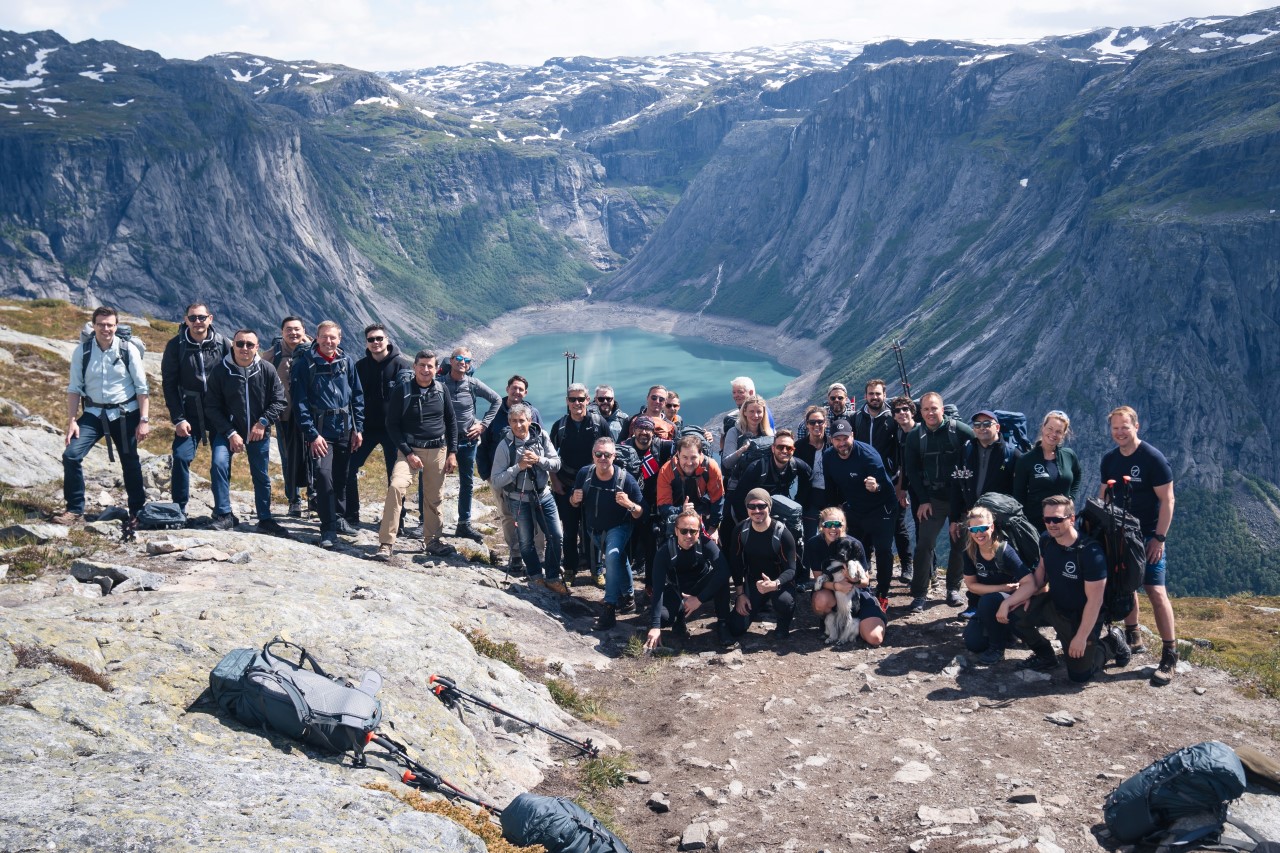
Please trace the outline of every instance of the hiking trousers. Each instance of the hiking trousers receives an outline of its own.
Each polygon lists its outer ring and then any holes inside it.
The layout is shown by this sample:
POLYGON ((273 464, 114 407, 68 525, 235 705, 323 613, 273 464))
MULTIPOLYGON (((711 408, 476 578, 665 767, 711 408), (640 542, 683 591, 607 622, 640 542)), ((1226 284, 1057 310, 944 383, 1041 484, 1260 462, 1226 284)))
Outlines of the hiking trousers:
MULTIPOLYGON (((448 450, 444 446, 436 448, 413 448, 414 454, 424 463, 421 471, 423 497, 422 514, 424 543, 428 547, 438 540, 442 531, 441 505, 443 498, 444 470, 447 459, 448 450)), ((379 533, 379 543, 386 545, 395 542, 405 495, 413 480, 413 473, 403 452, 398 452, 387 491, 379 533)))
POLYGON ((336 531, 338 518, 346 516, 346 482, 349 470, 351 457, 350 446, 347 439, 340 441, 328 441, 329 451, 324 457, 312 457, 311 464, 313 472, 315 493, 321 533, 330 533, 336 531))
POLYGON ((963 551, 950 541, 948 515, 950 511, 949 502, 938 499, 931 499, 932 514, 925 520, 917 522, 917 544, 915 553, 911 591, 913 598, 923 598, 927 596, 934 574, 934 554, 939 534, 945 537, 949 552, 946 575, 946 588, 948 592, 960 590, 963 577, 963 551))
POLYGON ((85 483, 83 471, 83 461, 95 444, 105 436, 114 447, 119 458, 128 499, 129 513, 135 517, 146 503, 146 497, 135 433, 140 420, 139 411, 124 414, 114 421, 105 422, 95 415, 83 414, 78 418, 79 436, 66 447, 62 457, 64 469, 64 495, 68 512, 83 514, 85 506, 85 483))
POLYGON ((1051 644, 1039 633, 1038 627, 1053 627, 1063 648, 1063 655, 1070 680, 1077 683, 1086 682, 1102 671, 1106 660, 1106 652, 1098 640, 1098 625, 1091 631, 1083 655, 1079 658, 1072 658, 1068 653, 1069 645, 1080 625, 1081 614, 1064 612, 1055 607, 1049 593, 1040 593, 1031 598, 1025 617, 1010 621, 1014 631, 1034 653, 1046 658, 1053 653, 1051 644))
POLYGON ((382 449, 386 475, 388 482, 398 453, 397 449, 383 430, 368 430, 362 435, 363 440, 359 449, 353 454, 350 462, 346 488, 345 518, 353 525, 358 524, 361 504, 359 494, 358 474, 378 446, 382 449))

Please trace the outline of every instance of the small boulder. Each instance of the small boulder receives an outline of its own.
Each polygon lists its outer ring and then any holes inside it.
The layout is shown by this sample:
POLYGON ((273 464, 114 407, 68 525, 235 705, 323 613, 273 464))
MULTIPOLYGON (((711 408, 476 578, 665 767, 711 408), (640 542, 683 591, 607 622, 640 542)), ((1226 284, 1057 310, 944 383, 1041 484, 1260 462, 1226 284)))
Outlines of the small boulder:
POLYGON ((682 834, 679 847, 679 851, 700 850, 707 849, 710 832, 709 824, 703 822, 699 822, 688 825, 682 834))
POLYGON ((69 534, 69 529, 66 525, 38 523, 19 523, 0 529, 0 542, 15 544, 25 544, 44 545, 55 539, 66 539, 69 534))
POLYGON ((646 771, 640 770, 634 770, 627 773, 627 780, 637 784, 649 784, 651 781, 651 774, 646 771))
POLYGON ((1060 710, 1046 715, 1044 719, 1059 726, 1068 727, 1074 726, 1076 722, 1076 718, 1072 715, 1064 710, 1060 710))
POLYGON ((201 545, 185 551, 180 554, 178 559, 185 561, 196 561, 205 562, 210 561, 227 562, 232 558, 228 554, 210 545, 201 545))
POLYGON ((667 813, 670 809, 670 804, 665 794, 660 792, 654 792, 647 801, 647 805, 649 809, 656 813, 667 813))
POLYGON ((165 578, 160 574, 125 565, 111 564, 81 559, 77 559, 71 565, 70 570, 73 577, 77 580, 85 582, 97 582, 97 578, 108 578, 110 583, 109 591, 126 591, 133 589, 155 590, 165 583, 165 578), (126 587, 125 582, 132 582, 126 587))

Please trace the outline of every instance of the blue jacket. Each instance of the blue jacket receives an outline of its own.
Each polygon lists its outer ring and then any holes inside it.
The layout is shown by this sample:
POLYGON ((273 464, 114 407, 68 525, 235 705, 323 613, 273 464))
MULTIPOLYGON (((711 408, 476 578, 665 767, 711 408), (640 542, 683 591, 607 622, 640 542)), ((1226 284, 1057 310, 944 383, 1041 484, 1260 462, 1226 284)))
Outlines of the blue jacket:
POLYGON ((291 368, 291 398, 294 416, 298 427, 309 443, 322 435, 327 441, 346 441, 351 432, 364 433, 364 396, 354 361, 339 349, 333 362, 327 362, 314 347, 308 349, 304 356, 296 357, 291 368))
POLYGON ((828 504, 834 505, 839 501, 847 513, 854 517, 862 517, 874 513, 891 514, 896 504, 896 495, 880 455, 871 445, 855 440, 848 459, 841 459, 834 446, 823 451, 822 462, 828 504), (879 487, 877 493, 868 491, 864 482, 867 476, 874 477, 879 487))

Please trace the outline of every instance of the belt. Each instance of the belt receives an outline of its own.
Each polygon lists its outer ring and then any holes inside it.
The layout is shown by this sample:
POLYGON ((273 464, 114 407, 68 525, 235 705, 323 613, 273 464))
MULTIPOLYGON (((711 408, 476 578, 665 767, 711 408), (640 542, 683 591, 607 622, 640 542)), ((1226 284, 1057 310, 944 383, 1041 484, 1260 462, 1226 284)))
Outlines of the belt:
POLYGON ((419 442, 415 441, 410 443, 412 447, 419 449, 436 449, 445 447, 447 442, 444 437, 433 439, 429 439, 419 442))
POLYGON ((83 397, 82 401, 84 408, 91 408, 114 409, 121 408, 137 400, 136 394, 123 402, 113 403, 106 403, 95 401, 87 397, 83 397))

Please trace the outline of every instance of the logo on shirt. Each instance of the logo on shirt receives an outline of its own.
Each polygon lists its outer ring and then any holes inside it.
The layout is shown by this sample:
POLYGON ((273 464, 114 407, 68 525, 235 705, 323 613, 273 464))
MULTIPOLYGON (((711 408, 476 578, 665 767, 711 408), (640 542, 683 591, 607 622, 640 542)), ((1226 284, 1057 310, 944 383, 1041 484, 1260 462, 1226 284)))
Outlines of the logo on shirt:
POLYGON ((1063 571, 1064 577, 1073 579, 1077 579, 1077 565, 1072 561, 1067 561, 1064 566, 1063 571))
POLYGON ((1135 465, 1131 467, 1130 476, 1131 483, 1138 483, 1142 482, 1141 474, 1141 470, 1139 466, 1135 465))
POLYGON ((1041 478, 1048 479, 1049 477, 1047 470, 1043 464, 1036 464, 1033 469, 1035 478, 1041 478))
POLYGON ((977 575, 984 578, 990 576, 992 573, 984 562, 978 562, 976 566, 977 570, 977 575))

